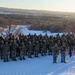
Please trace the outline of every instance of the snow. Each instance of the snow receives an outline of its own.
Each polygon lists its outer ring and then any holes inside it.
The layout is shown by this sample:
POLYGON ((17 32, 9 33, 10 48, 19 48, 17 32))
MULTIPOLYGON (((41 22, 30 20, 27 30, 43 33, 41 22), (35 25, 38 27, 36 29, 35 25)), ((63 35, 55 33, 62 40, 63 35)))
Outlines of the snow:
MULTIPOLYGON (((26 56, 25 55, 26 60, 22 60, 22 61, 17 58, 17 61, 13 61, 11 60, 8 62, 3 62, 3 60, 0 60, 0 75, 75 75, 75 56, 70 58, 67 52, 66 55, 66 62, 68 63, 62 63, 60 62, 61 58, 61 56, 59 53, 57 60, 57 64, 53 64, 53 58, 51 54, 51 56, 47 55, 48 56, 41 56, 40 53, 38 58, 35 58, 33 55, 33 58, 29 58, 26 56)), ((23 33, 24 35, 28 35, 29 33, 32 34, 36 33, 38 36, 41 32, 42 35, 45 35, 47 33, 49 35, 54 35, 54 36, 58 33, 52 33, 48 31, 44 33, 42 32, 44 31, 39 31, 29 30, 24 26, 19 26, 15 27, 14 29, 14 26, 11 30, 11 32, 14 34, 16 34, 17 30, 19 33, 23 33)), ((3 32, 2 32, 5 36, 6 34, 6 33, 8 29, 8 28, 3 32)), ((62 33, 59 34, 62 35, 62 33)))
MULTIPOLYGON (((20 33, 26 35, 28 35, 30 33, 32 36, 35 32, 37 36, 38 35, 42 34, 43 36, 47 33, 48 36, 52 35, 55 36, 59 33, 57 33, 52 33, 49 31, 42 31, 32 30, 28 30, 27 25, 23 26, 25 25, 19 25, 15 27, 12 26, 10 32, 11 33, 15 35, 20 34, 20 33)), ((6 35, 9 31, 9 29, 7 28, 1 33, 4 35, 6 35)), ((60 33, 59 32, 60 37, 63 33, 60 33)))
POLYGON ((27 59, 22 61, 17 58, 17 61, 11 61, 11 60, 8 62, 2 62, 4 61, 0 60, 0 75, 75 75, 75 57, 73 58, 69 58, 68 54, 66 57, 66 62, 68 63, 61 63, 60 60, 60 55, 58 55, 57 64, 53 64, 52 61, 53 61, 52 56, 47 56, 49 55, 45 56, 40 56, 39 54, 39 58, 35 58, 34 55, 32 59, 27 57, 28 56, 24 57, 27 59))

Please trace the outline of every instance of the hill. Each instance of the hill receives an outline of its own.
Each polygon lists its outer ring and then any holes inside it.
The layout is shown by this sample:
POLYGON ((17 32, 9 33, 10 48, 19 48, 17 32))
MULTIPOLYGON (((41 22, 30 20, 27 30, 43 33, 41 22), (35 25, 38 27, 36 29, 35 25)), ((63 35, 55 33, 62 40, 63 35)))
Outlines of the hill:
POLYGON ((27 15, 40 16, 73 16, 71 15, 75 16, 75 13, 69 12, 63 12, 53 11, 41 10, 32 10, 24 9, 20 9, 10 8, 0 7, 0 14, 16 14, 23 15, 27 15))
POLYGON ((47 30, 53 32, 75 32, 74 28, 75 30, 75 13, 61 12, 52 11, 38 10, 34 10, 20 9, 6 8, 0 7, 0 26, 5 27, 8 25, 31 25, 29 29, 34 30, 32 29, 37 30, 47 30))

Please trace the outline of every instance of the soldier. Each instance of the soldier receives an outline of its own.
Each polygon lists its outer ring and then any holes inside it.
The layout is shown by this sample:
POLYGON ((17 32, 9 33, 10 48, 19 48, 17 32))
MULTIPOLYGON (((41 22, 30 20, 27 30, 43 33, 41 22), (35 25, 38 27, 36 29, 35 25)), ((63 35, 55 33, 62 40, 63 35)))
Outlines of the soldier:
POLYGON ((16 57, 20 57, 20 47, 21 43, 20 39, 17 39, 16 42, 17 42, 16 53, 16 57))
POLYGON ((51 43, 49 44, 48 55, 52 55, 52 44, 51 43))
POLYGON ((73 45, 71 44, 70 43, 69 50, 69 54, 71 58, 72 55, 73 45))
POLYGON ((74 38, 71 34, 70 41, 69 50, 70 58, 72 56, 72 52, 74 45, 74 38))
POLYGON ((1 39, 0 41, 0 57, 1 59, 1 54, 2 48, 1 39))
POLYGON ((3 59, 3 47, 4 43, 3 39, 0 43, 0 58, 3 59))
POLYGON ((61 38, 62 42, 63 44, 63 42, 67 43, 67 39, 65 35, 63 34, 61 38))
POLYGON ((23 41, 20 47, 20 60, 25 60, 25 56, 24 58, 25 54, 24 51, 25 53, 25 46, 23 41))
POLYGON ((42 45, 41 54, 42 56, 46 55, 46 46, 44 42, 42 45))
POLYGON ((10 50, 10 58, 12 58, 12 45, 11 45, 13 41, 14 40, 10 40, 9 46, 10 48, 9 52, 10 50))
POLYGON ((58 45, 56 43, 53 48, 53 63, 57 63, 56 60, 57 62, 58 50, 58 45))
POLYGON ((31 58, 32 58, 32 44, 33 43, 29 42, 28 49, 28 57, 31 58))
POLYGON ((11 45, 12 46, 11 50, 12 48, 12 60, 15 60, 16 62, 16 51, 17 45, 16 40, 14 40, 11 45))
POLYGON ((35 53, 34 51, 35 57, 38 57, 39 47, 39 43, 38 40, 35 46, 35 53))
POLYGON ((62 43, 61 52, 61 62, 67 63, 65 62, 66 50, 66 44, 64 43, 62 43))
POLYGON ((59 50, 58 51, 58 55, 60 53, 61 45, 61 41, 59 39, 57 43, 58 43, 59 50))
POLYGON ((8 61, 8 55, 9 47, 8 42, 4 42, 6 43, 3 45, 3 50, 4 58, 4 62, 8 61))

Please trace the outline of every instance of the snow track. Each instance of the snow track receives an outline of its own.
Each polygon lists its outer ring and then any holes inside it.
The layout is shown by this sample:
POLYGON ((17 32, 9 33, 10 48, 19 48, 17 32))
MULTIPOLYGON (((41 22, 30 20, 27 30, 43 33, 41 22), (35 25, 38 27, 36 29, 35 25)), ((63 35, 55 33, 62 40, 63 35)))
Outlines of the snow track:
POLYGON ((60 72, 63 72, 58 75, 75 75, 75 61, 72 61, 72 62, 63 68, 66 70, 60 72))

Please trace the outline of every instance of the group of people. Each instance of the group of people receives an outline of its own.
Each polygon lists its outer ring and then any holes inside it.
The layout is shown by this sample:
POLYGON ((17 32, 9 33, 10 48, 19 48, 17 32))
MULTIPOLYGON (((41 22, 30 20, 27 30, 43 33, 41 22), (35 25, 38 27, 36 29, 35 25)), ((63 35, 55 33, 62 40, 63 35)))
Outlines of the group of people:
POLYGON ((64 33, 61 37, 58 33, 56 36, 48 36, 47 34, 43 36, 42 34, 38 35, 34 34, 35 35, 28 34, 30 35, 26 35, 20 34, 15 36, 15 35, 10 34, 8 35, 4 38, 1 36, 0 37, 0 59, 4 61, 5 62, 9 61, 10 60, 16 61, 17 59, 24 60, 25 60, 25 56, 29 56, 27 57, 32 58, 32 56, 37 57, 39 57, 39 53, 41 56, 52 55, 53 57, 53 63, 57 63, 57 59, 58 55, 59 54, 61 53, 61 62, 65 62, 63 63, 67 62, 65 61, 66 53, 66 49, 68 49, 70 56, 71 58, 71 53, 74 48, 75 44, 75 36, 73 34, 69 34, 65 35, 64 33))

